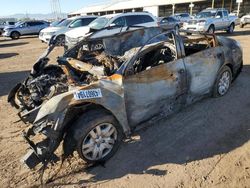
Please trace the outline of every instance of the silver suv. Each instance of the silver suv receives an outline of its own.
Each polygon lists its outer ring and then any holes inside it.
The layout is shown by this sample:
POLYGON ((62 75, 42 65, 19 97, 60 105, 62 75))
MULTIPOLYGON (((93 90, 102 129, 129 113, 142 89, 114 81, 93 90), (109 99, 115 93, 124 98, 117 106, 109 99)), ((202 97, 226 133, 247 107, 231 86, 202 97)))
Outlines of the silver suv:
POLYGON ((30 35, 38 35, 41 30, 49 26, 49 23, 45 21, 24 21, 26 22, 21 22, 16 25, 12 28, 8 28, 4 29, 4 31, 3 36, 7 37, 11 37, 13 39, 18 39, 21 37, 19 36, 30 35))

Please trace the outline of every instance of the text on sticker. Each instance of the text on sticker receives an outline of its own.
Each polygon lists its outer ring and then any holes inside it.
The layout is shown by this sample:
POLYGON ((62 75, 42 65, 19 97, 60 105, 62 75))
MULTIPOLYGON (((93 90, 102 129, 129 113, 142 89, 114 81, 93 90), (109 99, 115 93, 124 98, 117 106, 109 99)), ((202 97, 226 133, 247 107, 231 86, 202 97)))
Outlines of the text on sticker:
POLYGON ((101 89, 90 89, 88 90, 81 90, 74 93, 74 98, 77 100, 87 99, 100 98, 102 97, 101 89))

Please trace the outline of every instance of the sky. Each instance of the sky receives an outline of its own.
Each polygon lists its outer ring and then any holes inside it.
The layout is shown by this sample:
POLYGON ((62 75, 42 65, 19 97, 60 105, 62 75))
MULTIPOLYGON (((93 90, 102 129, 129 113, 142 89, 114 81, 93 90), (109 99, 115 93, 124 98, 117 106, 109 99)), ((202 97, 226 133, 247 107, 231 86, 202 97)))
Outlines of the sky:
MULTIPOLYGON (((51 13, 51 11, 50 0, 0 0, 0 16, 6 16, 21 13, 27 14, 25 13, 31 14, 36 13, 34 14, 40 13, 44 14, 51 13)), ((58 0, 60 1, 61 9, 63 13, 68 13, 79 9, 82 8, 87 5, 90 5, 102 3, 106 1, 107 2, 108 0, 58 0)))

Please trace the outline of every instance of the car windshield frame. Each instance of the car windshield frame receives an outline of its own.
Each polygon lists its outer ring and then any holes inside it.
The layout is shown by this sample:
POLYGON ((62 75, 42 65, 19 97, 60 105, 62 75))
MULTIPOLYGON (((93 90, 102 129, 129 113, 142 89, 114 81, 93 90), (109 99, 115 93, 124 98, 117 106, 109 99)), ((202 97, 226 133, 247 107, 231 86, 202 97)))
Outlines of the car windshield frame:
POLYGON ((200 12, 194 17, 199 19, 200 18, 210 18, 215 17, 217 12, 215 11, 201 11, 203 12, 200 12))
POLYGON ((75 21, 71 19, 66 19, 64 20, 55 26, 58 27, 65 27, 69 26, 72 21, 75 21))
POLYGON ((106 27, 106 26, 112 18, 113 17, 99 17, 97 18, 91 22, 88 26, 92 29, 96 30, 100 30, 106 27))

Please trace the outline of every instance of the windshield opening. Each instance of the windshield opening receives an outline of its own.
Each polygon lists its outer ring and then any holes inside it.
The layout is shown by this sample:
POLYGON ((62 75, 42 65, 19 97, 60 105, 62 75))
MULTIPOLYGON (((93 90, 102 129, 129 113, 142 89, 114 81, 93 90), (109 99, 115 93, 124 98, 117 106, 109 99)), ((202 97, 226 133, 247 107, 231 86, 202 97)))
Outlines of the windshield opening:
POLYGON ((96 19, 89 24, 89 26, 90 28, 95 30, 99 30, 104 28, 111 18, 101 17, 100 17, 96 19))
POLYGON ((216 12, 201 12, 197 14, 196 17, 197 18, 205 18, 214 17, 216 14, 216 12))
POLYGON ((56 26, 58 27, 67 27, 72 21, 72 19, 67 19, 63 21, 56 26))

